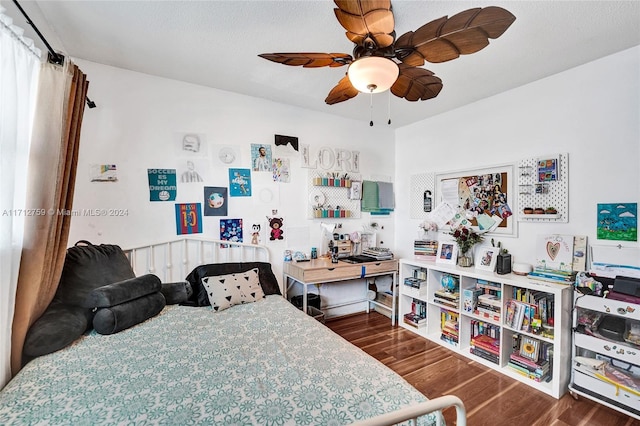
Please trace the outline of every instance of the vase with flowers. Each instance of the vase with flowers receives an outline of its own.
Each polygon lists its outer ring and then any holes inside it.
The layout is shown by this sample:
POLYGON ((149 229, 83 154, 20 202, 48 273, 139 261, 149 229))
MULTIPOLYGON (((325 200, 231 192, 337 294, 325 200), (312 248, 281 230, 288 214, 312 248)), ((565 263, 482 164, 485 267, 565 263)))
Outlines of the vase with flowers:
POLYGON ((459 251, 458 264, 459 266, 468 267, 473 265, 473 257, 471 250, 475 244, 483 241, 483 236, 472 229, 464 226, 460 226, 448 233, 455 239, 458 246, 459 251))
POLYGON ((420 223, 419 227, 421 231, 421 236, 420 234, 419 239, 424 240, 429 240, 432 238, 429 238, 430 234, 430 233, 439 231, 438 230, 438 226, 436 222, 427 219, 420 223))

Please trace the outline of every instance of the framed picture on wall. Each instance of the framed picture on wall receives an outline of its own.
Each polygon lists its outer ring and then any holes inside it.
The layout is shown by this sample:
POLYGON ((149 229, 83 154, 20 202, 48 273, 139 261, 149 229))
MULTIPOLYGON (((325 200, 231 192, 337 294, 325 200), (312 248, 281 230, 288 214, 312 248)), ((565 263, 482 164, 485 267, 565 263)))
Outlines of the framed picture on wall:
POLYGON ((360 200, 362 197, 362 182, 358 181, 353 181, 351 182, 351 186, 349 189, 349 199, 354 200, 360 200))
POLYGON ((494 271, 496 266, 499 249, 495 247, 489 246, 478 246, 474 249, 475 251, 475 256, 474 263, 476 269, 490 271, 494 271))
POLYGON ((436 263, 450 264, 454 265, 456 264, 458 248, 456 243, 453 241, 441 241, 438 246, 438 250, 436 256, 436 263))

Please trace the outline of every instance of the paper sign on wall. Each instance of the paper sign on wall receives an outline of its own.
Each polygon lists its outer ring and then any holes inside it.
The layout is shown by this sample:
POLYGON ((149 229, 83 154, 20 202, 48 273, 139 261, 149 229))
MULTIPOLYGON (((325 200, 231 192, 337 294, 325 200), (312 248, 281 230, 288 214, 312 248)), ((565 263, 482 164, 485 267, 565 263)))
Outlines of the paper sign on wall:
POLYGON ((171 201, 175 200, 177 192, 176 177, 176 169, 148 169, 148 176, 150 195, 150 201, 171 201))

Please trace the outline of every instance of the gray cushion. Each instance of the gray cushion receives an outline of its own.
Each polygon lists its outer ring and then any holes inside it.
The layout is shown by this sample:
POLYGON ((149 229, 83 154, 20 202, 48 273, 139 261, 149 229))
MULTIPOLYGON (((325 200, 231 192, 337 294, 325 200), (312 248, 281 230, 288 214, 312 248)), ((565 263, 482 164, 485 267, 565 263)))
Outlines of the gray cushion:
POLYGON ((184 303, 188 300, 192 293, 191 285, 186 281, 181 281, 183 282, 162 283, 161 291, 164 296, 166 300, 167 305, 174 304, 184 303))
POLYGON ((45 312, 29 329, 24 343, 23 352, 26 361, 30 359, 56 351, 69 345, 79 337, 90 327, 92 314, 89 310, 79 307, 72 306, 54 302, 49 306, 45 312))
POLYGON ((68 249, 66 254, 62 274, 54 298, 41 317, 34 322, 26 335, 23 352, 25 363, 34 357, 54 352, 67 346, 81 336, 91 325, 94 314, 91 309, 83 306, 91 290, 105 285, 136 277, 127 257, 119 246, 106 244, 94 245, 83 241, 68 249), (81 243, 90 245, 77 245, 81 243))
POLYGON ((152 293, 159 292, 162 287, 160 279, 156 276, 152 274, 148 274, 142 276, 106 285, 92 290, 82 306, 89 308, 99 308, 108 307, 124 303, 152 293))
POLYGON ((158 314, 164 308, 166 304, 164 296, 159 291, 124 303, 109 307, 98 309, 93 319, 93 327, 99 333, 104 335, 113 334, 142 322, 158 314))

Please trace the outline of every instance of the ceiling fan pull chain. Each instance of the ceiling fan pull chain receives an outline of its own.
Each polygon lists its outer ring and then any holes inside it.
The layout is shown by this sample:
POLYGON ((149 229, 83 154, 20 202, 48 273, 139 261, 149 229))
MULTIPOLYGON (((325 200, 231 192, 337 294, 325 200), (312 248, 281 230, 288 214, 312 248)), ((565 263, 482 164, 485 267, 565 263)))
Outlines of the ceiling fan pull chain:
POLYGON ((391 92, 389 89, 388 94, 388 125, 391 125, 391 101, 390 103, 391 97, 391 92))
POLYGON ((372 114, 373 106, 372 99, 373 101, 373 92, 371 92, 370 95, 370 126, 373 126, 372 114))

